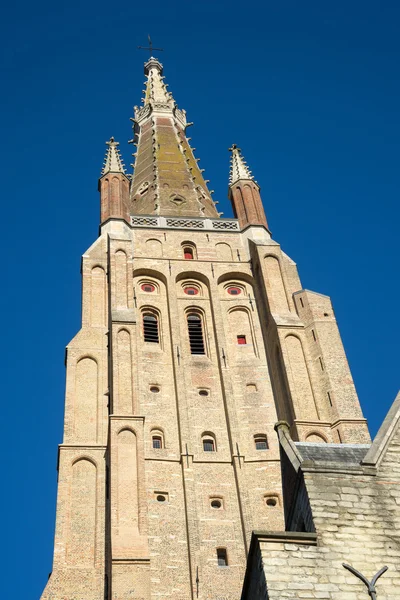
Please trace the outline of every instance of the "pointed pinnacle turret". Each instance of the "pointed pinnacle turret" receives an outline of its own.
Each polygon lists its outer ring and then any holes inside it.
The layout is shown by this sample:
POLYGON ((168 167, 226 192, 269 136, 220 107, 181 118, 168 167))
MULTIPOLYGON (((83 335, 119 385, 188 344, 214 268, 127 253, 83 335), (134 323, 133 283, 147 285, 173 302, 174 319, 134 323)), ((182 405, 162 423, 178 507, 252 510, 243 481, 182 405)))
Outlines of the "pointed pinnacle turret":
POLYGON ((242 155, 241 150, 236 144, 232 144, 232 147, 228 149, 232 152, 231 157, 231 161, 229 183, 230 185, 234 184, 237 180, 243 179, 254 180, 254 178, 243 156, 242 155))
POLYGON ((115 141, 114 137, 111 137, 109 141, 105 142, 108 147, 106 153, 103 168, 101 173, 101 177, 110 172, 115 173, 120 173, 125 175, 125 171, 123 162, 120 155, 119 148, 118 150, 119 143, 115 141))
POLYGON ((106 143, 108 147, 105 157, 104 164, 99 181, 100 201, 101 214, 100 219, 101 224, 105 223, 108 219, 112 218, 123 219, 129 223, 129 212, 128 208, 129 202, 129 180, 125 172, 124 165, 120 155, 117 143, 112 136, 106 143))
POLYGON ((268 226, 260 194, 260 188, 253 176, 237 145, 233 144, 229 150, 232 152, 229 182, 229 196, 235 217, 239 220, 240 227, 244 228, 250 225, 262 225, 268 229, 268 226))

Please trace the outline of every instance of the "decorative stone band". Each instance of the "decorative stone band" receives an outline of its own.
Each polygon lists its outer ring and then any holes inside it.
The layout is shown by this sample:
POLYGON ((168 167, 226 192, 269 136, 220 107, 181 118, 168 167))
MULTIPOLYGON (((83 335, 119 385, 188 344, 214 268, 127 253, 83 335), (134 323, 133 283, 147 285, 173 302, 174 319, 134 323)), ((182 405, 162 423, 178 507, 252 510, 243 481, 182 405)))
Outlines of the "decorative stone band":
POLYGON ((204 229, 204 224, 202 220, 190 219, 191 220, 185 219, 181 219, 167 218, 166 221, 167 227, 179 228, 190 229, 204 229))
POLYGON ((131 226, 136 227, 173 228, 176 229, 209 230, 240 231, 239 221, 235 219, 215 219, 201 218, 197 219, 189 218, 156 217, 150 216, 131 216, 131 226))
POLYGON ((141 107, 136 106, 134 109, 134 119, 138 124, 142 124, 144 120, 148 118, 151 114, 155 112, 168 113, 172 113, 182 129, 185 130, 188 124, 187 125, 186 112, 178 108, 167 103, 159 102, 153 102, 141 107))

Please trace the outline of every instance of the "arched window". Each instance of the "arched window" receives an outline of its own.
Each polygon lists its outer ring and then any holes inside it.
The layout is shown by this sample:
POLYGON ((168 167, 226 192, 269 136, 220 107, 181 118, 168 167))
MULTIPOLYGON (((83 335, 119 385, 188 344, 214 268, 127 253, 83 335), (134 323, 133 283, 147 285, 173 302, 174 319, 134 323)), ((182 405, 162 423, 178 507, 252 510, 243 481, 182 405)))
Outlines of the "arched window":
POLYGON ((147 313, 147 312, 143 314, 143 322, 144 342, 159 343, 159 332, 158 317, 153 313, 147 313))
POLYGON ((269 447, 268 444, 267 436, 264 434, 258 434, 254 436, 254 438, 255 446, 256 450, 268 450, 269 447))
POLYGON ((163 432, 159 430, 154 430, 151 432, 152 442, 152 448, 157 450, 165 448, 164 447, 164 439, 163 432))
POLYGON ((196 258, 197 258, 196 253, 196 247, 194 243, 190 241, 183 241, 181 247, 182 247, 183 255, 186 260, 192 260, 196 258))
POLYGON ((152 445, 153 449, 162 449, 163 447, 163 443, 162 436, 160 435, 153 435, 152 438, 152 445))
POLYGON ((199 314, 195 313, 189 313, 187 317, 188 331, 190 344, 190 348, 191 354, 201 355, 205 355, 205 348, 204 341, 202 320, 199 314))
POLYGON ((202 437, 203 451, 206 452, 215 452, 216 448, 215 439, 212 434, 204 434, 202 437))
POLYGON ((214 452, 215 450, 215 443, 213 439, 211 438, 206 438, 204 439, 203 440, 203 450, 206 452, 214 452))
POLYGON ((319 443, 326 443, 327 441, 320 432, 311 432, 306 436, 305 440, 306 442, 319 443))

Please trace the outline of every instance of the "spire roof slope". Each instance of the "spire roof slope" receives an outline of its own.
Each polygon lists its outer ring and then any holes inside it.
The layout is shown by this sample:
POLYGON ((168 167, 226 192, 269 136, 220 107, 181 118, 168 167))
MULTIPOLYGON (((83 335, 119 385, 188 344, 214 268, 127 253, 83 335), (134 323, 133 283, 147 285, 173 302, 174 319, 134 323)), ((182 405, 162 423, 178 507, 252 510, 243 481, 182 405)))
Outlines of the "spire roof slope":
POLYGON ((141 107, 135 107, 133 143, 137 145, 131 190, 132 214, 156 214, 168 216, 203 217, 218 218, 218 214, 199 165, 186 135, 186 129, 189 125, 186 120, 186 112, 178 107, 164 80, 162 64, 152 56, 145 65, 146 83, 141 107))
POLYGON ((125 173, 124 165, 120 155, 119 148, 118 150, 119 143, 114 140, 114 137, 111 137, 109 141, 105 142, 108 147, 106 152, 101 177, 110 172, 126 174, 125 173))
POLYGON ((230 176, 229 181, 229 185, 233 184, 237 181, 241 179, 254 180, 254 178, 243 156, 242 157, 241 149, 237 147, 234 143, 229 150, 232 152, 231 157, 230 176))

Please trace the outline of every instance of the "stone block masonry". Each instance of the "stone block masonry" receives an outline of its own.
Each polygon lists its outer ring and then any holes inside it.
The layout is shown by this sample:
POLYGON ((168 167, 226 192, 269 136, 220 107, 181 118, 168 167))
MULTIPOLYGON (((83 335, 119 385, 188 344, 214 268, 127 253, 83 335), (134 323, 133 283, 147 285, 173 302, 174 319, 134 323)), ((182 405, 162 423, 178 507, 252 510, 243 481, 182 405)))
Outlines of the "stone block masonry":
POLYGON ((290 460, 293 470, 297 470, 297 482, 287 492, 285 503, 288 520, 287 532, 254 532, 250 551, 242 600, 278 600, 283 598, 345 600, 365 600, 369 594, 364 583, 351 572, 343 567, 343 563, 350 565, 370 580, 384 566, 389 567, 376 584, 378 600, 394 600, 399 598, 400 578, 400 395, 372 445, 337 445, 295 444, 288 438, 286 426, 280 424, 279 431, 282 451, 290 460), (301 532, 293 529, 303 529, 307 519, 299 518, 309 506, 311 510, 314 532, 301 532))

